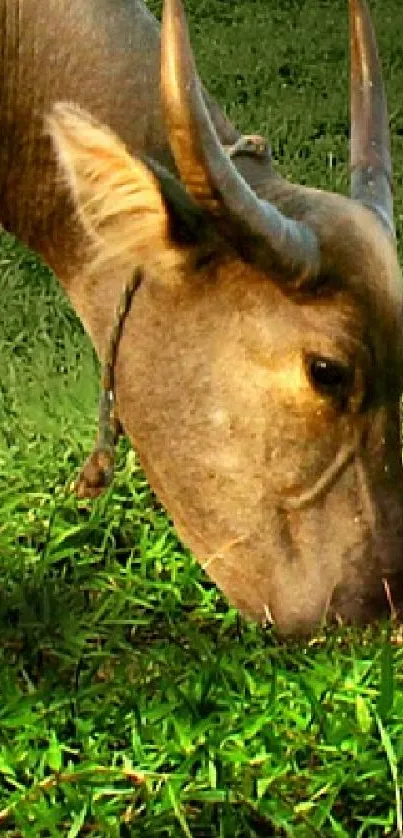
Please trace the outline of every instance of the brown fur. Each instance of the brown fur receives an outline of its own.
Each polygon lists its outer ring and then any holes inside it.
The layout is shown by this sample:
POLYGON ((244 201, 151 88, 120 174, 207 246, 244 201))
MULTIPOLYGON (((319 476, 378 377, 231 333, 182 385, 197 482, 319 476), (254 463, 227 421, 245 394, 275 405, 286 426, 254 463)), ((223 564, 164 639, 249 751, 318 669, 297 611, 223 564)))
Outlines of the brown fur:
MULTIPOLYGON (((149 480, 174 520, 179 533, 214 581, 243 612, 261 620, 273 618, 282 632, 306 632, 326 616, 362 622, 389 611, 385 582, 397 608, 403 602, 403 530, 399 400, 402 387, 402 284, 394 244, 371 212, 348 198, 293 186, 273 174, 269 163, 242 158, 236 163, 256 192, 292 218, 305 221, 318 237, 321 255, 321 274, 304 284, 260 268, 228 228, 218 232, 215 222, 155 160, 174 168, 162 126, 158 90, 158 31, 139 3, 101 4, 94 19, 84 1, 72 2, 64 26, 59 3, 34 4, 24 0, 18 40, 10 36, 3 78, 11 78, 21 54, 28 53, 23 86, 0 87, 0 104, 7 116, 9 135, 19 140, 3 154, 0 175, 2 218, 6 226, 41 253, 56 270, 102 359, 121 291, 137 264, 144 268, 145 277, 126 318, 116 366, 116 394, 119 418, 139 454, 149 480), (342 403, 317 391, 310 378, 308 360, 314 354, 347 364, 353 375, 351 390, 342 403), (38 49, 38 32, 46 33, 46 17, 63 31, 74 70, 43 83, 39 58, 54 49, 52 38, 38 49), (115 129, 120 137, 74 106, 59 107, 47 123, 79 214, 76 219, 66 186, 55 182, 55 161, 48 136, 42 133, 42 117, 56 97, 77 102, 115 129), (121 47, 115 79, 97 87, 112 59, 115 44, 121 47), (131 80, 130 68, 140 67, 146 52, 148 67, 131 80), (89 66, 88 44, 92 44, 91 85, 82 68, 89 66), (130 39, 130 8, 138 28, 130 39), (21 215, 24 199, 29 210, 21 215)), ((232 142, 238 135, 211 104, 221 139, 232 142)), ((9 15, 14 4, 1 0, 9 15)))
POLYGON ((211 576, 241 610, 263 620, 269 612, 283 631, 304 631, 328 611, 353 619, 367 619, 386 604, 382 579, 389 578, 396 601, 400 601, 402 525, 398 398, 402 376, 401 293, 399 266, 390 239, 370 212, 344 197, 319 193, 298 211, 318 233, 322 245, 324 273, 314 288, 291 289, 239 258, 234 243, 212 239, 209 265, 196 267, 199 244, 178 245, 168 235, 169 215, 158 180, 142 161, 129 158, 119 141, 76 109, 66 106, 49 122, 58 150, 66 165, 83 224, 97 239, 97 253, 84 274, 79 310, 102 357, 111 316, 121 288, 136 263, 144 265, 146 279, 135 298, 126 321, 117 364, 117 394, 119 415, 140 456, 150 481, 172 515, 179 532, 211 576), (354 364, 355 380, 347 408, 342 409, 313 389, 303 361, 311 352, 354 364), (147 213, 136 213, 147 204, 147 213))

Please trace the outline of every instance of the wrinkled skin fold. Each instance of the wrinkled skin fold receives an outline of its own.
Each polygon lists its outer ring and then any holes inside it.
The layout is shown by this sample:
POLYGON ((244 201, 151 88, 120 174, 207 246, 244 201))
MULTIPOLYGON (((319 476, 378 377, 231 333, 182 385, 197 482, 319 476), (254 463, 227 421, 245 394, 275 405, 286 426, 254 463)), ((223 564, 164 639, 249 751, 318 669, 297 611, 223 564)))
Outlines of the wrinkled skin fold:
MULTIPOLYGON (((400 399, 403 368, 401 275, 397 259, 390 185, 391 171, 386 101, 373 29, 365 0, 350 0, 351 64, 351 197, 346 197, 291 184, 274 173, 270 159, 254 160, 247 154, 231 161, 224 147, 240 137, 204 92, 196 73, 181 0, 165 0, 162 27, 160 72, 161 87, 150 71, 153 94, 131 103, 131 121, 148 106, 157 116, 141 137, 132 137, 126 120, 95 96, 57 84, 54 98, 43 94, 43 113, 49 113, 40 141, 48 152, 42 183, 55 183, 55 159, 68 187, 59 184, 51 223, 45 236, 44 209, 25 228, 9 190, 3 193, 2 221, 46 258, 60 277, 102 360, 106 355, 116 307, 136 267, 144 274, 126 314, 115 365, 115 393, 119 420, 138 452, 149 481, 174 521, 179 534, 209 575, 242 613, 260 621, 273 621, 283 634, 307 634, 326 618, 365 623, 401 608, 403 597, 403 477, 400 442, 400 399)), ((158 37, 151 25, 154 56, 159 52, 158 37)), ((12 171, 19 187, 17 160, 12 171)))

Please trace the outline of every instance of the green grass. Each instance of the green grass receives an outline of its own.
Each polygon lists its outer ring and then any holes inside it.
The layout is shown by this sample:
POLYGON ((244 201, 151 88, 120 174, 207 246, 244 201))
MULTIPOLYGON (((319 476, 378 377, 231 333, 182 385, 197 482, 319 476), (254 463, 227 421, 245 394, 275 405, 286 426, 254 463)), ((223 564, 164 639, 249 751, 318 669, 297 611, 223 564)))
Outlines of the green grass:
MULTIPOLYGON (((273 634, 241 621, 179 543, 171 525, 151 491, 127 442, 120 442, 115 485, 95 502, 77 502, 68 489, 91 446, 96 426, 98 368, 88 341, 52 275, 4 236, 1 259, 0 422, 0 833, 12 837, 41 838, 47 836, 240 838, 251 836, 391 836, 402 833, 400 793, 403 764, 403 656, 400 643, 391 643, 389 626, 362 632, 349 630, 326 632, 307 645, 280 642, 273 634)), ((279 168, 298 181, 341 190, 347 190, 347 3, 331 0, 248 0, 187 0, 193 38, 203 78, 242 129, 268 134, 279 168)), ((403 49, 399 26, 400 0, 373 2, 373 10, 386 70, 392 118, 398 226, 402 220, 403 112, 401 93, 403 49)))

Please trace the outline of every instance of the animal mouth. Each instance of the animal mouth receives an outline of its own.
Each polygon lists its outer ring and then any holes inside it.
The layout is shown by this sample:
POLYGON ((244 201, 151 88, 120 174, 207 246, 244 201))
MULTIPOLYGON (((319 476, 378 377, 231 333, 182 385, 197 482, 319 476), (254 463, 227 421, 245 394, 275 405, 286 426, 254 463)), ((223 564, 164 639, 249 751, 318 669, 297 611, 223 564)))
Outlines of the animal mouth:
MULTIPOLYGON (((358 614, 348 611, 342 604, 337 602, 338 596, 334 592, 329 596, 322 614, 315 623, 303 627, 296 625, 295 630, 290 632, 282 630, 280 622, 279 629, 281 634, 302 635, 315 637, 316 632, 335 624, 340 630, 348 625, 371 623, 375 619, 370 606, 374 606, 379 619, 384 618, 389 619, 395 626, 401 613, 395 603, 389 580, 383 576, 376 598, 366 605, 362 602, 362 612, 358 614)), ((263 628, 277 628, 277 622, 269 605, 264 602, 261 624, 263 628)))

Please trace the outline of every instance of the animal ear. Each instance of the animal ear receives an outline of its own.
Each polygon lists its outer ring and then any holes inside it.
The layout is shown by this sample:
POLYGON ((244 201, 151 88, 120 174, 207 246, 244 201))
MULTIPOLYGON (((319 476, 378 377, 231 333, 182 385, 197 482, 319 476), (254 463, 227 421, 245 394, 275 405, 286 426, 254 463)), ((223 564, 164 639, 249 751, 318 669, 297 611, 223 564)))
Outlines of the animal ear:
POLYGON ((117 262, 123 267, 122 262, 132 269, 135 264, 163 269, 164 276, 176 275, 188 260, 190 252, 206 241, 209 225, 204 215, 177 180, 164 169, 153 162, 131 156, 124 144, 110 129, 102 125, 78 107, 70 104, 61 103, 54 106, 53 112, 47 119, 47 127, 55 146, 60 166, 70 188, 80 218, 94 245, 96 269, 117 262))

